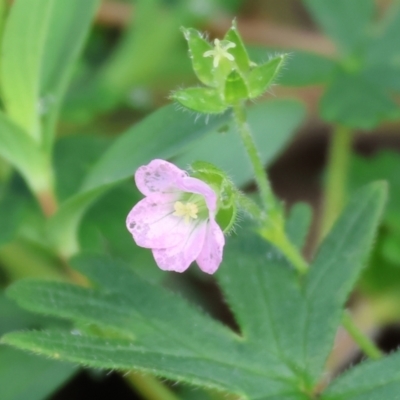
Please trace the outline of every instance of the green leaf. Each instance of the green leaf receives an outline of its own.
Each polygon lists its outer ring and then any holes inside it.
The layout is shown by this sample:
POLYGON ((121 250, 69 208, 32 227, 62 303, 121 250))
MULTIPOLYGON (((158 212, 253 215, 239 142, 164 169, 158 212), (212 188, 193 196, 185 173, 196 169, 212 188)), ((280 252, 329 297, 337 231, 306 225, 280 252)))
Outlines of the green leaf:
MULTIPOLYGON (((82 1, 76 0, 62 2, 55 0, 17 0, 12 8, 5 29, 2 47, 3 56, 2 60, 1 79, 5 105, 7 111, 13 120, 34 138, 38 142, 42 140, 41 133, 40 120, 41 114, 49 113, 48 120, 51 127, 54 123, 55 112, 59 107, 61 97, 65 89, 67 81, 72 71, 72 65, 78 54, 96 8, 98 0, 86 0, 82 6, 82 1)), ((50 141, 50 137, 43 138, 45 145, 50 141)))
POLYGON ((180 152, 194 140, 201 137, 205 134, 218 128, 228 121, 228 115, 214 116, 207 119, 201 119, 195 120, 194 114, 186 113, 176 109, 176 105, 172 104, 159 109, 121 135, 95 165, 87 176, 82 189, 86 190, 110 183, 115 183, 132 176, 138 167, 154 158, 169 158, 180 152))
POLYGON ((189 69, 189 64, 186 54, 183 56, 182 38, 178 28, 183 24, 191 23, 194 18, 199 18, 198 12, 194 17, 193 9, 188 1, 180 0, 167 3, 162 0, 138 0, 132 8, 126 28, 121 32, 121 36, 113 48, 111 53, 98 68, 87 64, 86 70, 77 81, 67 100, 66 106, 68 115, 86 121, 91 119, 97 114, 113 109, 122 104, 132 106, 135 89, 143 90, 143 86, 153 88, 159 92, 160 84, 170 90, 172 82, 166 76, 171 73, 176 84, 182 84, 182 66, 184 75, 189 69), (188 65, 181 65, 184 56, 188 65))
POLYGON ((229 29, 224 37, 224 41, 225 40, 235 43, 236 47, 229 49, 229 53, 233 55, 235 59, 235 63, 242 74, 244 74, 249 70, 250 66, 250 60, 246 49, 244 45, 241 37, 237 27, 236 21, 234 20, 230 29, 229 29))
POLYGON ((78 232, 81 221, 85 213, 93 203, 97 200, 113 186, 111 183, 85 192, 79 193, 65 201, 55 214, 47 221, 47 236, 51 246, 58 251, 58 253, 67 259, 79 251, 78 232))
POLYGON ((355 190, 368 183, 375 180, 384 180, 388 182, 390 195, 388 199, 388 203, 384 217, 384 224, 394 229, 400 230, 400 224, 398 215, 400 214, 399 204, 400 194, 400 176, 398 173, 400 166, 400 157, 397 152, 387 151, 381 151, 371 157, 363 157, 356 155, 352 156, 349 180, 350 189, 355 190))
MULTIPOLYGON (((261 103, 248 108, 247 113, 248 121, 264 164, 269 164, 284 148, 305 116, 304 106, 300 102, 289 100, 279 100, 261 103)), ((238 187, 250 182, 253 177, 252 169, 240 139, 232 120, 221 131, 211 130, 200 140, 195 141, 185 152, 173 160, 182 168, 199 160, 205 161, 215 165, 227 173, 238 187), (220 149, 226 149, 223 153, 220 149)))
POLYGON ((381 123, 387 120, 391 120, 400 118, 400 108, 383 90, 362 78, 363 76, 353 75, 343 71, 338 71, 323 97, 320 104, 320 111, 323 118, 327 121, 358 129, 372 129, 381 123))
POLYGON ((242 229, 239 236, 229 238, 224 259, 217 276, 240 326, 240 335, 207 317, 178 297, 139 278, 127 266, 103 256, 81 256, 73 261, 73 265, 93 282, 94 287, 89 289, 63 283, 35 281, 19 281, 7 292, 28 310, 71 319, 80 327, 74 333, 53 331, 12 333, 2 338, 3 342, 55 358, 76 362, 95 367, 128 370, 134 369, 202 386, 227 390, 250 399, 308 399, 318 381, 340 320, 343 305, 360 272, 371 245, 385 197, 385 186, 378 183, 362 189, 351 201, 323 244, 315 261, 304 281, 300 281, 296 272, 278 251, 249 230, 242 229))
POLYGON ((296 245, 300 249, 302 249, 305 243, 308 234, 312 219, 312 209, 308 204, 304 203, 295 203, 290 209, 289 214, 286 221, 286 232, 291 242, 296 245))
POLYGON ((77 368, 71 364, 63 363, 54 360, 50 360, 14 349, 2 346, 0 349, 0 382, 2 394, 2 400, 43 400, 52 394, 58 387, 66 382, 76 372, 77 368))
POLYGON ((43 46, 43 52, 41 56, 41 66, 39 100, 43 115, 44 142, 44 146, 50 148, 52 144, 54 136, 54 128, 64 96, 78 57, 81 52, 91 24, 99 4, 99 0, 73 0, 63 1, 53 0, 51 6, 51 14, 49 15, 47 29, 43 46))
MULTIPOLYGON (((336 61, 321 55, 305 51, 298 50, 286 49, 288 68, 281 68, 279 75, 279 84, 286 86, 305 86, 310 85, 325 84, 330 80, 337 65, 336 61)), ((282 50, 256 46, 258 47, 249 47, 249 52, 251 59, 258 63, 264 63, 267 58, 268 60, 268 54, 275 54, 282 51, 282 50)))
POLYGON ((400 177, 397 172, 400 167, 400 158, 398 153, 387 151, 381 151, 370 157, 352 156, 349 180, 349 188, 353 191, 372 180, 384 180, 388 182, 389 190, 388 204, 383 218, 382 225, 374 251, 374 256, 371 261, 367 270, 363 275, 361 283, 361 290, 369 295, 391 297, 394 304, 398 304, 398 298, 400 283, 399 252, 400 234, 400 210, 399 206, 400 192, 400 177))
POLYGON ((247 345, 233 332, 205 316, 179 298, 142 280, 122 264, 113 262, 102 257, 82 257, 73 263, 103 290, 89 290, 61 283, 21 282, 10 291, 10 295, 32 310, 52 315, 67 316, 90 325, 94 324, 109 333, 109 338, 90 336, 82 332, 76 335, 61 332, 29 333, 29 337, 7 336, 4 341, 29 345, 38 340, 40 344, 35 347, 35 351, 44 350, 51 357, 67 358, 77 363, 86 359, 87 365, 123 369, 137 369, 193 383, 240 393, 244 391, 254 394, 267 391, 273 393, 287 387, 286 383, 275 379, 280 372, 288 379, 288 371, 274 356, 250 349, 250 359, 242 358, 247 345), (232 380, 232 368, 238 368, 237 382, 232 380), (31 302, 32 295, 37 301, 31 302))
POLYGON ((208 86, 215 86, 215 80, 213 72, 213 57, 204 57, 204 53, 213 49, 211 45, 207 40, 203 39, 202 35, 196 30, 191 28, 188 29, 184 28, 182 30, 186 39, 188 43, 190 55, 191 60, 193 69, 196 75, 201 82, 208 86))
MULTIPOLYGON (((40 400, 48 396, 75 373, 77 369, 75 366, 70 365, 28 354, 16 349, 8 348, 4 346, 0 346, 0 376, 1 400, 40 400)), ((17 329, 27 329, 36 326, 43 325, 44 319, 21 309, 8 299, 0 291, 0 333, 1 335, 9 331, 17 329)))
POLYGON ((351 290, 359 277, 362 270, 365 266, 387 198, 387 185, 379 182, 363 187, 352 196, 345 209, 326 238, 321 245, 306 277, 306 289, 305 296, 309 303, 309 311, 308 322, 305 332, 304 347, 306 351, 306 360, 307 370, 317 374, 322 370, 342 316, 342 308, 351 290))
POLYGON ((298 51, 288 52, 287 67, 280 70, 279 77, 279 85, 286 86, 303 86, 327 84, 330 80, 337 65, 335 61, 329 58, 313 53, 298 51))
POLYGON ((372 400, 395 399, 400 390, 400 372, 399 368, 400 360, 400 353, 398 352, 388 356, 381 360, 364 362, 346 372, 332 383, 322 395, 320 400, 372 400))
POLYGON ((50 162, 49 158, 32 138, 25 133, 20 127, 13 122, 4 114, 0 111, 0 155, 14 167, 16 168, 26 181, 29 187, 36 193, 40 193, 43 189, 47 189, 51 178, 49 175, 49 166, 50 162))
POLYGON ((370 24, 375 11, 375 5, 373 0, 304 0, 304 3, 314 19, 324 31, 327 35, 331 37, 346 55, 353 51, 367 33, 370 24))
POLYGON ((88 135, 84 133, 77 133, 79 134, 69 135, 61 138, 55 144, 53 159, 56 179, 57 199, 63 201, 77 193, 83 182, 83 180, 90 170, 110 145, 112 141, 107 137, 102 137, 98 135, 88 135))
POLYGON ((255 67, 252 69, 247 78, 248 85, 250 98, 255 98, 264 94, 267 89, 273 82, 280 70, 283 65, 286 57, 282 55, 272 59, 266 63, 255 67))
POLYGON ((25 203, 24 199, 12 192, 6 189, 3 193, 0 194, 0 224, 1 228, 0 233, 0 246, 12 240, 13 239, 20 224, 22 220, 24 213, 25 203))
POLYGON ((281 255, 254 238, 241 238, 237 241, 228 245, 236 249, 225 256, 226 268, 222 268, 218 275, 230 305, 240 325, 242 334, 251 342, 259 342, 264 349, 278 355, 287 365, 293 369, 309 390, 317 382, 330 349, 339 323, 344 303, 359 274, 370 248, 384 201, 384 191, 381 185, 371 185, 358 193, 351 201, 336 225, 323 244, 305 279, 303 288, 293 270, 288 269, 281 255))
POLYGON ((399 62, 400 50, 397 42, 400 37, 400 4, 398 1, 394 1, 389 6, 384 16, 372 33, 366 48, 366 62, 371 65, 391 65, 399 67, 399 62))
POLYGON ((196 87, 191 88, 183 89, 174 92, 171 98, 178 102, 185 107, 193 111, 208 114, 216 114, 221 113, 227 109, 227 104, 223 100, 219 92, 215 89, 196 87))

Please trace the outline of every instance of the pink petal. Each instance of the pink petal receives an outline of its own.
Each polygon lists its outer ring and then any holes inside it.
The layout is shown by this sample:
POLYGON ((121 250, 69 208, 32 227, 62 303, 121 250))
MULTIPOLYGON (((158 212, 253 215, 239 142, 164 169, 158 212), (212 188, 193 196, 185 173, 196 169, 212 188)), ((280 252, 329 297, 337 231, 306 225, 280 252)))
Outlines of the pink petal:
POLYGON ((128 229, 132 235, 137 245, 147 248, 162 248, 174 246, 186 239, 190 231, 190 224, 187 224, 182 217, 173 216, 174 208, 174 203, 177 197, 171 195, 168 202, 160 201, 159 195, 153 195, 143 199, 136 204, 127 216, 126 224, 128 229))
POLYGON ((166 161, 157 159, 151 161, 148 165, 142 166, 135 172, 135 181, 138 188, 143 195, 149 196, 155 193, 167 193, 176 192, 177 190, 176 182, 187 176, 187 173, 174 165, 166 161))
POLYGON ((191 226, 191 231, 183 241, 175 246, 163 249, 153 249, 153 255, 156 262, 160 269, 165 270, 179 272, 184 272, 198 256, 203 247, 207 228, 207 223, 196 224, 186 224, 191 226))
POLYGON ((224 236, 222 231, 218 224, 211 218, 207 225, 207 229, 206 236, 203 247, 196 261, 202 271, 207 273, 212 274, 217 270, 222 260, 223 249, 225 242, 224 236))
POLYGON ((199 179, 186 176, 186 177, 180 179, 176 181, 177 188, 183 191, 198 194, 203 195, 206 202, 208 208, 211 213, 214 214, 216 209, 217 203, 217 197, 213 189, 207 184, 199 179))

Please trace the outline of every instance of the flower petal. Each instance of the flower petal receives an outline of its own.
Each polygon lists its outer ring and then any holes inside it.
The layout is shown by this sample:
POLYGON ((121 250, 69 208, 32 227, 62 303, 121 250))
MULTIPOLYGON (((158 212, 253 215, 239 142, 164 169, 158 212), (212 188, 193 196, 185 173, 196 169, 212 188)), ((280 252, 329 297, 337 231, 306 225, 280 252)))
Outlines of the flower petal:
POLYGON ((156 262, 160 269, 165 270, 179 272, 184 272, 197 257, 204 246, 204 242, 208 224, 205 222, 197 225, 191 224, 191 231, 185 240, 173 247, 162 249, 153 249, 153 255, 156 262))
POLYGON ((189 234, 191 229, 190 224, 185 223, 183 218, 179 217, 173 215, 174 209, 173 205, 178 196, 169 195, 169 201, 165 202, 165 197, 161 195, 162 199, 160 202, 160 196, 154 194, 143 199, 136 204, 127 216, 126 225, 133 237, 137 245, 147 248, 162 248, 174 246, 186 239, 189 234))
POLYGON ((216 209, 217 203, 217 197, 213 189, 206 183, 196 178, 186 176, 185 178, 179 179, 176 183, 177 188, 185 192, 189 192, 202 195, 204 196, 207 206, 210 212, 214 215, 216 209))
POLYGON ((176 182, 182 180, 182 178, 187 177, 187 173, 174 165, 164 160, 157 159, 153 160, 147 165, 139 167, 135 174, 135 182, 140 192, 146 196, 149 196, 155 193, 171 193, 177 191, 176 182))
POLYGON ((196 260, 197 263, 202 271, 207 273, 212 274, 217 270, 222 260, 223 248, 225 243, 225 239, 222 231, 218 224, 212 218, 207 225, 207 229, 206 236, 203 247, 196 260))

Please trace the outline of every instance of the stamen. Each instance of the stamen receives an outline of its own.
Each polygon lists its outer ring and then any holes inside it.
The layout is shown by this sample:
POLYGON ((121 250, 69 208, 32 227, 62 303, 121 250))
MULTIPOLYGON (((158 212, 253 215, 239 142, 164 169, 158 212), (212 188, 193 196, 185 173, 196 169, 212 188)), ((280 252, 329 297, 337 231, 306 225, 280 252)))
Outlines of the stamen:
POLYGON ((198 208, 196 204, 189 202, 185 204, 179 201, 176 201, 174 205, 175 213, 174 211, 173 216, 184 217, 185 221, 185 223, 189 223, 191 217, 193 219, 198 219, 198 208))

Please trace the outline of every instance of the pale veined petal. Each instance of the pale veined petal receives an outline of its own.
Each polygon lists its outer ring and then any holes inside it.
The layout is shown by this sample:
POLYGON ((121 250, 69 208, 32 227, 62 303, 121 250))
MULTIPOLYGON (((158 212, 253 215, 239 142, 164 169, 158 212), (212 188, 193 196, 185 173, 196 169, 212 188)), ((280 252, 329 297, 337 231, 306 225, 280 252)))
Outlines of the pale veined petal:
POLYGON ((135 181, 138 188, 143 195, 149 196, 155 193, 172 193, 179 190, 176 185, 176 183, 186 177, 187 177, 187 173, 174 165, 164 160, 156 159, 151 161, 148 165, 142 166, 135 172, 135 181))
POLYGON ((171 196, 170 201, 166 202, 159 201, 158 197, 154 195, 145 198, 135 205, 128 215, 126 222, 127 228, 132 235, 137 245, 147 248, 162 248, 174 246, 179 243, 185 240, 190 233, 191 228, 189 223, 185 223, 184 218, 173 215, 174 211, 174 205, 176 197, 171 196))
POLYGON ((179 272, 184 272, 198 256, 203 247, 207 230, 207 224, 205 221, 199 224, 191 223, 191 232, 183 241, 175 246, 163 249, 153 249, 153 255, 156 262, 160 269, 165 270, 179 272))
POLYGON ((203 248, 196 259, 196 261, 202 271, 207 273, 212 274, 217 270, 222 260, 223 253, 223 249, 225 242, 224 236, 222 230, 212 218, 207 225, 207 230, 203 248))

